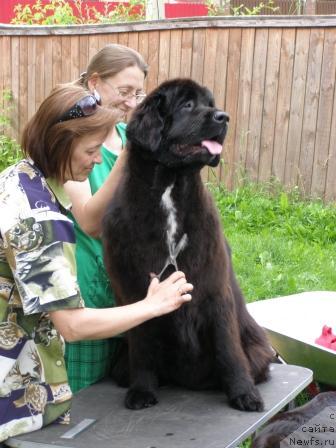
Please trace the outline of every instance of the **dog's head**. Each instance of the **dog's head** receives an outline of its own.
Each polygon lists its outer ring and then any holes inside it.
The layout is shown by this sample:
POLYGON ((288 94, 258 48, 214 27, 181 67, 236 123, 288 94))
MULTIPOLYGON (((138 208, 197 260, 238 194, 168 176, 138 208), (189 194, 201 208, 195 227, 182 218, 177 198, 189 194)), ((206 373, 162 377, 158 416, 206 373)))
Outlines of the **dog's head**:
POLYGON ((229 118, 225 112, 218 110, 215 106, 213 97, 210 91, 206 88, 189 79, 176 79, 163 83, 150 94, 136 109, 127 127, 127 136, 131 150, 139 150, 144 158, 154 160, 168 167, 201 166, 207 165, 216 166, 219 162, 223 142, 226 134, 229 118))

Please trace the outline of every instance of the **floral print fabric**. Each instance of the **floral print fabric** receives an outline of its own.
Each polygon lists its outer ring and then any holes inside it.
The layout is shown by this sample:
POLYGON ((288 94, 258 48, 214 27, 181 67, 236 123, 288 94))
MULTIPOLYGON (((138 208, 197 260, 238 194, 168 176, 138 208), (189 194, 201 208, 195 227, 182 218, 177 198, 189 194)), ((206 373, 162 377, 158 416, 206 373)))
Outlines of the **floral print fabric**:
POLYGON ((68 383, 63 354, 63 340, 54 327, 48 315, 50 311, 68 308, 77 308, 83 305, 76 279, 75 246, 75 237, 72 223, 65 215, 66 210, 70 205, 61 186, 52 180, 46 180, 39 170, 29 160, 24 160, 0 173, 0 442, 11 436, 35 430, 55 420, 59 420, 66 424, 69 418, 71 391, 68 383))

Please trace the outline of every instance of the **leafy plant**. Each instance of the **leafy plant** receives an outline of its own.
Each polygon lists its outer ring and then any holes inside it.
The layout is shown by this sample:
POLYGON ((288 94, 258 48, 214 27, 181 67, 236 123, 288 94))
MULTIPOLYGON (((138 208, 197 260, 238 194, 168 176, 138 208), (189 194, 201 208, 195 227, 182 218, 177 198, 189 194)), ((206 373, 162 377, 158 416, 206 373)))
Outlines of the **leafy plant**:
POLYGON ((10 120, 8 116, 8 112, 11 109, 13 102, 12 92, 6 90, 1 93, 1 97, 0 120, 1 131, 0 138, 0 172, 8 166, 13 164, 21 158, 22 158, 22 154, 20 146, 17 141, 6 134, 9 130, 11 125, 10 120))
POLYGON ((0 134, 0 172, 9 166, 15 163, 22 158, 22 154, 20 146, 15 140, 5 135, 0 134))
POLYGON ((43 5, 41 0, 37 0, 33 5, 24 5, 19 4, 14 7, 15 16, 11 23, 16 24, 39 25, 69 24, 79 23, 69 3, 64 0, 50 0, 48 4, 43 5))
POLYGON ((208 11, 208 16, 219 16, 228 15, 228 10, 232 16, 253 16, 267 13, 268 10, 274 12, 279 10, 279 7, 275 6, 273 0, 268 0, 264 3, 265 2, 260 2, 259 4, 249 8, 243 4, 236 6, 230 6, 230 0, 221 0, 220 4, 214 3, 213 0, 206 0, 205 4, 206 4, 208 11))
MULTIPOLYGON (((131 21, 138 21, 145 20, 145 0, 129 0, 129 3, 120 3, 110 10, 106 7, 103 15, 97 11, 95 17, 99 23, 113 23, 131 21)), ((109 4, 105 1, 106 5, 109 4)))
POLYGON ((51 0, 43 5, 41 0, 37 0, 31 5, 24 5, 19 4, 14 7, 15 16, 10 23, 16 24, 37 25, 68 25, 98 23, 111 23, 143 20, 145 16, 145 0, 131 0, 127 3, 121 3, 116 6, 104 0, 104 9, 103 13, 99 12, 95 7, 87 5, 83 0, 74 0, 72 4, 64 0, 51 0))

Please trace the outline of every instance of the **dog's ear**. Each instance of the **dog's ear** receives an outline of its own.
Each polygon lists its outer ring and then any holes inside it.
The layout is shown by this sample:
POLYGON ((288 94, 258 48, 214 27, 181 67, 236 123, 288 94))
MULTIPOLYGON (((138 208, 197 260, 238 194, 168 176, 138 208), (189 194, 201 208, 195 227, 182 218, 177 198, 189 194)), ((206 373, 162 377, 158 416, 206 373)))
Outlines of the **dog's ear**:
POLYGON ((148 148, 152 151, 155 151, 159 148, 162 136, 162 132, 164 127, 163 112, 165 98, 161 93, 157 92, 157 93, 149 95, 137 108, 133 114, 130 121, 127 126, 126 135, 128 141, 144 148, 148 148))

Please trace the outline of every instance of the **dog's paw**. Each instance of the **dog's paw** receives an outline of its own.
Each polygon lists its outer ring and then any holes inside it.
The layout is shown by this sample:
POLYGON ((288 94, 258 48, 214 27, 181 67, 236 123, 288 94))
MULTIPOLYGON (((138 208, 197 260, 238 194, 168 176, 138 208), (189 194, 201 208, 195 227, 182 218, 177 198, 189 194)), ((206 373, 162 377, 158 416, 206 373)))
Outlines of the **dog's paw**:
POLYGON ((130 409, 136 410, 146 408, 153 406, 159 402, 155 394, 151 391, 147 390, 133 389, 129 389, 126 395, 125 400, 125 406, 130 409))
POLYGON ((261 412, 264 408, 264 404, 259 392, 257 388, 254 386, 247 392, 239 395, 235 397, 230 399, 230 405, 235 408, 239 410, 246 411, 256 411, 261 412))

